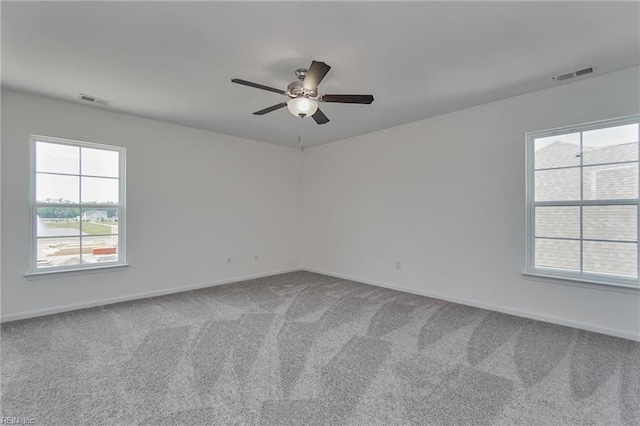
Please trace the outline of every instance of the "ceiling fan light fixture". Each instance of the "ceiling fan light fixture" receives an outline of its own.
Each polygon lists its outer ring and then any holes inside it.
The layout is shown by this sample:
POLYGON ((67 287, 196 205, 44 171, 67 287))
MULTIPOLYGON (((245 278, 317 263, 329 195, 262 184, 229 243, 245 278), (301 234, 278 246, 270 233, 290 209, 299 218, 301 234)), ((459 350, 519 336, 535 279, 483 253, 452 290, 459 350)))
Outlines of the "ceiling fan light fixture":
POLYGON ((298 97, 292 99, 287 102, 287 106, 289 110, 292 114, 296 116, 300 116, 304 117, 311 116, 316 112, 318 108, 318 104, 315 100, 307 98, 302 97, 298 97))

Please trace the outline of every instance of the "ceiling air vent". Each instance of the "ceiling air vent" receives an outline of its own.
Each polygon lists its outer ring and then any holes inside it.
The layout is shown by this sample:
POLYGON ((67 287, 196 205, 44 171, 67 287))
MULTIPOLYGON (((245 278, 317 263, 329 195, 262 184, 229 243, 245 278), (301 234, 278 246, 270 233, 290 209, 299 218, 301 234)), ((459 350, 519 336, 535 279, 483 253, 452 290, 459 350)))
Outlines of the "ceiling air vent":
POLYGON ((554 80, 558 81, 562 81, 582 76, 593 73, 595 69, 594 67, 589 67, 575 71, 564 73, 553 77, 554 80))
POLYGON ((593 67, 589 67, 576 71, 575 70, 575 75, 578 76, 580 76, 588 74, 593 73, 594 70, 593 67))
POLYGON ((100 98, 94 96, 81 93, 79 93, 79 98, 80 100, 88 102, 106 106, 110 104, 111 102, 112 101, 106 99, 100 98))

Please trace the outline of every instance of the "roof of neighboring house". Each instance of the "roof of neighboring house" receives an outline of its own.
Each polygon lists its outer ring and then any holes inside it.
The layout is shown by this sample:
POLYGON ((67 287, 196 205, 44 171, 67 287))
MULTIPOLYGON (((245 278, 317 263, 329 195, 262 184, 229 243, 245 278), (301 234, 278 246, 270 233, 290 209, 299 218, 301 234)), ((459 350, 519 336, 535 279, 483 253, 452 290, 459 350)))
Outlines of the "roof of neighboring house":
MULTIPOLYGON (((556 141, 549 145, 536 151, 535 154, 535 169, 575 166, 580 166, 580 149, 577 145, 561 141, 556 141)), ((583 165, 638 160, 638 142, 631 142, 629 143, 591 148, 587 147, 583 147, 583 165)))

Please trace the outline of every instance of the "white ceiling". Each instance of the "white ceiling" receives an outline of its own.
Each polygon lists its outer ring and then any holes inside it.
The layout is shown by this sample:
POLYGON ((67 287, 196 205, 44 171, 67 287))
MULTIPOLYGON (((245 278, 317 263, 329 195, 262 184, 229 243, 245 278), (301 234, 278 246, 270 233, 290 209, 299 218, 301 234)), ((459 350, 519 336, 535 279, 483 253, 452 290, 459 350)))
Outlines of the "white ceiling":
POLYGON ((258 2, 2 2, 2 86, 75 102, 79 91, 112 100, 111 110, 277 144, 297 146, 298 119, 284 109, 259 117, 250 113, 285 100, 276 94, 230 83, 231 78, 240 78, 283 89, 295 78, 294 69, 308 66, 312 59, 328 62, 332 69, 320 86, 321 93, 372 93, 376 98, 372 105, 320 104, 331 123, 319 126, 310 119, 305 120, 305 146, 316 145, 555 85, 552 75, 594 65, 598 74, 638 65, 640 53, 640 2, 579 2, 258 2))

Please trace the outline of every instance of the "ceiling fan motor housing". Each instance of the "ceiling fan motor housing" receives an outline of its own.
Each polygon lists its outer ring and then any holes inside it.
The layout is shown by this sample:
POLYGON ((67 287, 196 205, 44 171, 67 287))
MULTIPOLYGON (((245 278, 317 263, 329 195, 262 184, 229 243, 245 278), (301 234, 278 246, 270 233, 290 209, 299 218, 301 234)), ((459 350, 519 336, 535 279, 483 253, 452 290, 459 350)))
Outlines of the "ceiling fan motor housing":
POLYGON ((287 95, 292 98, 301 97, 313 98, 317 98, 317 90, 310 90, 303 88, 303 80, 299 80, 293 82, 288 85, 287 90, 287 95))

